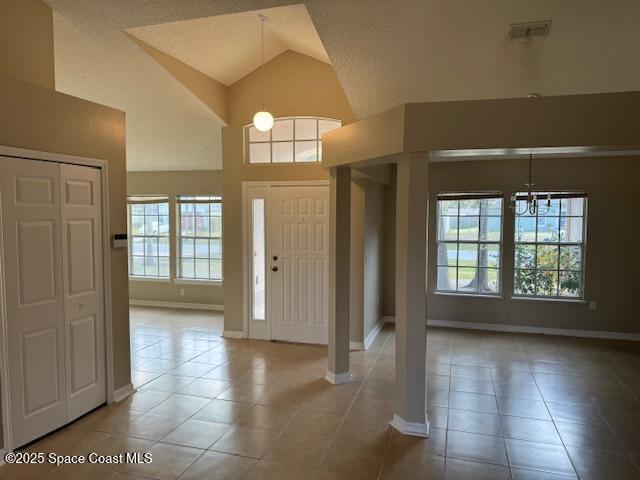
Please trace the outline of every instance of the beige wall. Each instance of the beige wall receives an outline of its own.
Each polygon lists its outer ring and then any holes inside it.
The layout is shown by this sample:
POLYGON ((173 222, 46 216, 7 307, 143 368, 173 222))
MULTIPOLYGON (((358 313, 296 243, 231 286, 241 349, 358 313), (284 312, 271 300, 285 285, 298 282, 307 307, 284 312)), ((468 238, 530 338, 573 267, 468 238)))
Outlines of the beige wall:
MULTIPOLYGON (((613 157, 609 158, 581 158, 539 159, 535 161, 535 181, 541 188, 553 190, 585 190, 588 194, 585 299, 597 301, 597 311, 589 311, 587 303, 510 299, 513 274, 513 212, 507 207, 504 212, 502 260, 503 299, 440 295, 434 293, 436 270, 434 260, 428 262, 427 319, 552 328, 640 333, 640 322, 634 300, 638 266, 637 256, 633 249, 640 234, 640 226, 630 208, 640 187, 640 157, 613 157)), ((515 190, 519 190, 526 178, 526 162, 522 160, 494 160, 465 162, 431 163, 429 170, 429 189, 430 193, 428 253, 429 260, 436 258, 435 230, 436 226, 435 203, 438 192, 449 191, 501 191, 507 196, 515 190)), ((393 291, 393 275, 384 274, 385 313, 393 314, 390 297, 393 291)), ((394 226, 387 216, 386 230, 391 232, 394 226)))
POLYGON ((254 114, 261 106, 262 88, 265 87, 266 108, 276 117, 299 115, 321 116, 340 119, 345 123, 353 122, 354 116, 331 66, 295 52, 287 51, 266 64, 264 76, 260 70, 255 71, 231 86, 229 111, 230 125, 223 130, 224 207, 223 211, 224 233, 223 247, 225 252, 224 277, 225 330, 238 331, 243 330, 243 268, 242 245, 243 240, 241 216, 242 212, 242 195, 241 186, 243 181, 328 180, 328 172, 317 165, 247 165, 244 160, 243 126, 251 123, 254 114))
POLYGON ((395 247, 396 241, 395 237, 396 207, 396 166, 392 165, 389 182, 384 191, 383 220, 384 226, 383 241, 384 249, 381 286, 382 292, 382 315, 391 317, 395 316, 395 247))
MULTIPOLYGON (((535 183, 542 188, 552 190, 585 190, 588 194, 585 297, 597 301, 597 311, 589 311, 588 304, 532 300, 510 300, 513 271, 513 212, 505 207, 502 280, 506 299, 454 297, 433 294, 436 273, 434 261, 429 262, 428 281, 428 319, 507 324, 553 328, 640 333, 640 320, 635 300, 639 263, 635 247, 638 243, 640 228, 632 209, 640 188, 640 158, 615 157, 609 158, 542 159, 535 160, 535 183)), ((438 192, 447 191, 490 190, 501 191, 508 195, 523 184, 526 176, 526 162, 521 160, 454 163, 438 163, 430 165, 429 259, 435 259, 435 199, 438 192)))
POLYGON ((11 78, 51 89, 55 89, 54 70, 52 10, 39 0, 1 0, 0 5, 0 76, 11 78))
MULTIPOLYGON (((172 252, 177 252, 175 216, 176 208, 176 195, 184 194, 215 195, 222 195, 223 176, 221 171, 173 171, 169 172, 127 172, 127 195, 162 194, 169 195, 170 203, 170 211, 175 215, 171 218, 170 247, 172 252)), ((188 283, 176 283, 173 274, 171 281, 164 283, 140 280, 129 280, 129 291, 130 299, 153 301, 159 301, 216 305, 223 305, 223 285, 211 285, 188 283)), ((172 265, 174 272, 176 267, 172 265)))
MULTIPOLYGON (((109 165, 109 199, 110 229, 109 234, 126 232, 125 185, 125 116, 122 112, 29 84, 0 77, 0 145, 107 160, 109 165)), ((111 254, 114 385, 116 389, 130 384, 129 322, 126 249, 112 249, 111 254)))
POLYGON ((350 245, 350 310, 349 314, 350 340, 354 342, 363 342, 364 337, 365 273, 365 214, 367 180, 354 177, 352 172, 351 193, 351 201, 350 234, 351 238, 350 245))
MULTIPOLYGON (((54 91, 51 11, 40 2, 28 0, 3 0, 0 5, 0 145, 26 149, 107 160, 109 170, 109 234, 126 232, 125 117, 123 112, 54 91)), ((111 249, 114 386, 115 390, 130 384, 129 323, 126 250, 111 249)))
POLYGON ((385 186, 374 182, 368 182, 365 189, 364 230, 365 245, 364 268, 364 308, 363 341, 381 319, 382 315, 382 285, 383 265, 385 253, 388 249, 384 244, 384 214, 385 186))

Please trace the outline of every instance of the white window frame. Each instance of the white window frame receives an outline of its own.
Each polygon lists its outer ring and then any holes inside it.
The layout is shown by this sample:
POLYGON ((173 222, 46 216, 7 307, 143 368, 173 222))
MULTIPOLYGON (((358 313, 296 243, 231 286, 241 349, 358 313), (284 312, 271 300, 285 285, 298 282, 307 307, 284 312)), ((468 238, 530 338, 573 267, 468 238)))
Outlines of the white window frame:
MULTIPOLYGON (((548 218, 548 215, 535 215, 536 235, 535 241, 523 241, 517 239, 518 232, 517 227, 518 216, 514 216, 514 231, 513 288, 512 299, 527 299, 561 301, 573 302, 578 301, 584 301, 585 295, 586 249, 587 219, 587 194, 583 192, 536 192, 540 209, 545 210, 548 196, 553 200, 558 199, 583 198, 582 215, 562 215, 562 207, 558 207, 558 214, 550 217, 558 218, 559 228, 561 228, 561 218, 582 218, 581 242, 561 242, 559 237, 557 241, 538 241, 538 229, 540 218, 548 218), (535 279, 539 270, 557 272, 556 295, 538 294, 537 289, 537 283, 535 279), (539 246, 558 246, 557 268, 552 270, 542 269, 537 268, 538 257, 537 252, 539 246), (576 296, 560 295, 561 285, 560 276, 562 272, 580 272, 580 293, 576 296), (581 247, 580 270, 569 270, 561 268, 562 255, 560 253, 561 247, 581 247), (516 293, 516 276, 520 270, 528 270, 534 273, 534 294, 516 293), (534 269, 524 269, 518 268, 518 258, 517 249, 518 245, 529 245, 534 247, 534 269)), ((516 194, 516 198, 522 200, 527 196, 521 192, 516 194)))
POLYGON ((504 212, 504 195, 500 192, 447 192, 438 195, 436 201, 436 275, 434 294, 488 297, 501 297, 503 290, 502 276, 503 272, 504 212), (441 239, 440 224, 440 217, 450 217, 450 215, 440 215, 440 202, 448 200, 460 201, 467 200, 482 200, 484 199, 499 199, 501 204, 500 209, 500 215, 484 215, 480 207, 477 217, 479 229, 477 240, 461 240, 459 229, 461 217, 459 207, 456 215, 458 228, 457 239, 441 239), (482 268, 489 270, 496 270, 497 280, 497 290, 488 292, 480 291, 478 286, 475 290, 459 290, 459 269, 464 267, 459 264, 461 245, 476 245, 477 251, 476 256, 477 262, 474 268, 478 271, 482 268), (498 240, 480 240, 480 227, 482 218, 500 218, 500 236, 498 240), (498 245, 498 267, 480 267, 480 249, 481 245, 498 245), (456 284, 454 289, 438 289, 438 272, 439 268, 456 268, 456 284), (457 244, 457 254, 455 266, 441 265, 439 261, 440 244, 457 244))
POLYGON ((292 120, 293 126, 292 139, 277 140, 273 140, 273 128, 268 132, 258 134, 268 136, 268 140, 258 140, 252 141, 250 137, 253 124, 248 125, 244 127, 244 151, 245 163, 252 165, 289 165, 293 164, 300 165, 314 165, 322 162, 322 144, 319 123, 321 121, 335 122, 339 124, 334 128, 340 128, 342 124, 341 120, 325 117, 303 116, 288 116, 274 119, 274 125, 279 122, 292 120), (307 142, 312 142, 316 142, 316 161, 296 161, 296 143, 307 142), (316 120, 316 133, 315 138, 300 139, 296 138, 296 120, 316 120), (293 151, 292 161, 288 162, 273 162, 273 144, 282 144, 291 143, 293 151), (251 146, 256 144, 269 145, 269 149, 270 153, 269 162, 251 162, 251 146))
MULTIPOLYGON (((128 247, 129 279, 151 281, 170 281, 171 277, 170 267, 171 261, 170 229, 171 221, 169 195, 160 194, 158 195, 131 195, 127 197, 127 214, 128 238, 128 247), (145 235, 134 235, 132 231, 132 219, 133 215, 132 208, 133 205, 147 205, 150 204, 166 204, 168 214, 164 215, 157 214, 158 218, 161 216, 167 216, 167 229, 166 233, 153 235, 143 234, 145 235), (158 273, 155 275, 142 275, 133 273, 134 257, 143 257, 141 258, 153 257, 157 258, 158 264, 158 273), (156 255, 147 255, 146 249, 147 245, 146 238, 157 238, 157 246, 156 255), (143 246, 144 252, 142 256, 138 255, 134 255, 134 237, 143 239, 143 246), (165 276, 160 274, 160 258, 167 258, 169 265, 169 273, 165 276), (166 257, 160 255, 160 238, 166 239, 169 251, 166 257)), ((145 228, 147 215, 146 210, 143 215, 145 228)))
MULTIPOLYGON (((223 281, 223 247, 222 243, 223 231, 222 211, 223 207, 222 197, 218 195, 204 195, 182 194, 176 196, 176 278, 175 282, 179 284, 213 284, 220 285, 223 281), (204 204, 211 205, 216 204, 220 205, 220 229, 219 236, 213 235, 211 222, 211 218, 216 217, 209 212, 209 236, 197 236, 194 225, 193 235, 182 235, 182 216, 181 206, 186 204, 191 204, 195 210, 197 204, 204 204), (206 240, 208 244, 208 254, 206 258, 209 262, 209 275, 205 277, 196 278, 196 259, 205 259, 205 257, 196 257, 196 249, 195 244, 196 240, 206 240), (194 257, 184 257, 187 259, 192 258, 194 263, 194 277, 184 276, 182 269, 182 245, 183 239, 193 240, 194 244, 194 257), (220 260, 220 278, 215 278, 211 277, 211 260, 220 260), (212 256, 211 245, 211 240, 217 240, 220 244, 220 258, 212 256)), ((197 217, 194 211, 194 220, 197 217)))

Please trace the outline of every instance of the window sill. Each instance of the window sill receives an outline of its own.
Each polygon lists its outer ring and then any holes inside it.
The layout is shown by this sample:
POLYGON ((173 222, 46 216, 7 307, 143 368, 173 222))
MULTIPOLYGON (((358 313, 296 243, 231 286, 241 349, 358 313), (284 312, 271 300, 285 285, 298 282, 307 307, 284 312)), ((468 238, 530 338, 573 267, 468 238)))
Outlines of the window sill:
POLYGON ((133 276, 129 276, 129 281, 138 282, 160 283, 169 283, 171 282, 170 278, 156 277, 147 277, 133 276))
POLYGON ((435 291, 434 294, 440 296, 463 297, 479 298, 500 299, 504 299, 503 295, 497 294, 485 294, 469 293, 453 292, 449 292, 435 291))
POLYGON ((587 302, 586 300, 579 298, 567 298, 545 297, 538 297, 516 296, 512 296, 509 300, 522 301, 531 301, 554 302, 567 303, 582 304, 586 304, 587 302))
POLYGON ((177 278, 173 282, 178 285, 198 285, 219 286, 223 286, 223 280, 219 280, 193 279, 177 278))

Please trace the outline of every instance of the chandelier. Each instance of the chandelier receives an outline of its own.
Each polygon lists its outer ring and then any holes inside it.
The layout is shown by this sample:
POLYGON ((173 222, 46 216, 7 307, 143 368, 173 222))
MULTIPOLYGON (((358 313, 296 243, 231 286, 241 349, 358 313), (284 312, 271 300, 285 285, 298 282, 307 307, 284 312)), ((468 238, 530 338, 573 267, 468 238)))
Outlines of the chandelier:
POLYGON ((535 184, 533 181, 533 156, 530 152, 528 166, 528 181, 525 185, 526 191, 522 193, 514 193, 511 197, 511 206, 516 216, 526 216, 545 215, 551 208, 551 194, 545 195, 535 191, 535 184), (524 208, 517 204, 524 200, 524 208))

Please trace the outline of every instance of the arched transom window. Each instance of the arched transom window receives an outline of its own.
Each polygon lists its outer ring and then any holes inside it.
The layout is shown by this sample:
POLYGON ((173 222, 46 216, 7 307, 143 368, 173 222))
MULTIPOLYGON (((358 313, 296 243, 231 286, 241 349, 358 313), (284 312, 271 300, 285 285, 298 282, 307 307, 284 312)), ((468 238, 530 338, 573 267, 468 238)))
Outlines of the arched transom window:
POLYGON ((247 162, 251 164, 310 163, 320 162, 322 158, 322 144, 321 137, 323 133, 341 127, 341 121, 332 118, 306 117, 285 117, 275 119, 273 127, 270 132, 261 132, 252 125, 245 126, 245 157, 247 162))

